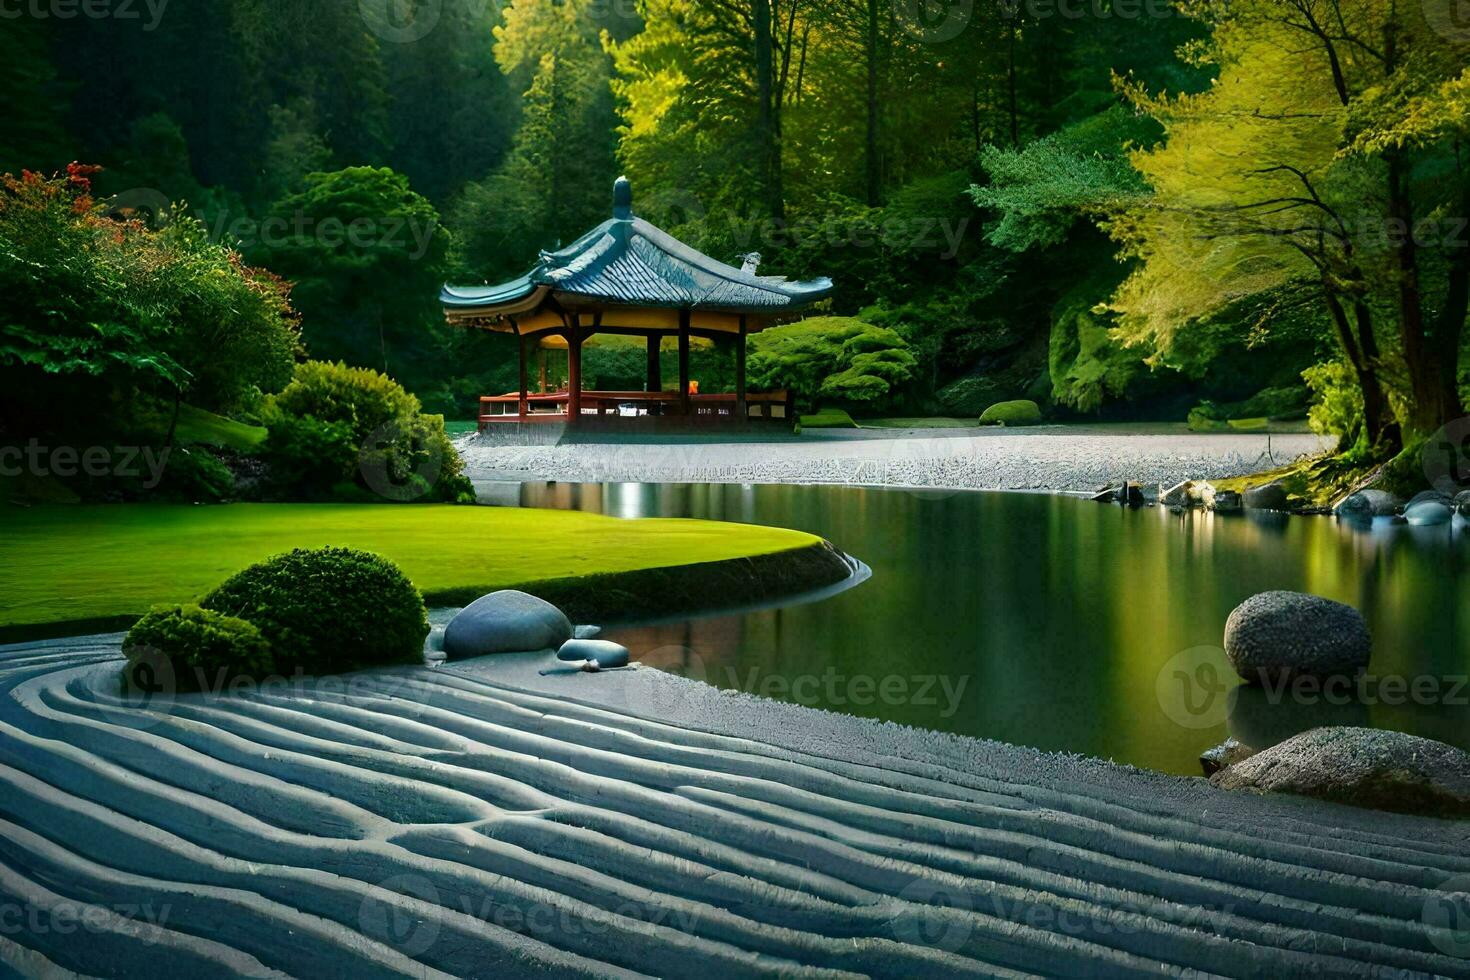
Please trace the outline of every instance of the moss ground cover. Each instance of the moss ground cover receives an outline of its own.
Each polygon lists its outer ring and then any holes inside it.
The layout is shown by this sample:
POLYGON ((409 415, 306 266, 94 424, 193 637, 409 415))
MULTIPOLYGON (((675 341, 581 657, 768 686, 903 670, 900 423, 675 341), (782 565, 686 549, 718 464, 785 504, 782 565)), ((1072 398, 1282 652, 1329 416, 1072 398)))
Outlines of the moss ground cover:
POLYGON ((607 575, 773 554, 821 544, 818 537, 785 529, 683 519, 622 520, 583 512, 441 505, 241 504, 210 506, 166 505, 91 505, 0 508, 0 539, 5 541, 5 561, 0 564, 0 629, 67 623, 124 622, 145 613, 154 603, 194 601, 243 567, 297 547, 345 546, 378 553, 400 565, 430 604, 460 599, 472 593, 545 581, 607 575))

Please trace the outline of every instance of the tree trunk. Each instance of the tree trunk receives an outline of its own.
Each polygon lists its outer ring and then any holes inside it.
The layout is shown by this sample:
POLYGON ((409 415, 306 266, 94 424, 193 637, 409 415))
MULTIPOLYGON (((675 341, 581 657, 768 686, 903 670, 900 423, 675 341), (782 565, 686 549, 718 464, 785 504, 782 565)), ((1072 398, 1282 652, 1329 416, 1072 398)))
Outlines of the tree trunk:
POLYGON ((784 217, 784 196, 781 184, 781 154, 775 101, 776 89, 773 28, 771 0, 754 0, 753 15, 756 84, 758 104, 757 136, 761 175, 766 207, 771 216, 779 219, 784 217))
POLYGON ((1014 148, 1019 146, 1016 55, 1015 51, 1017 26, 1014 20, 1020 10, 1017 5, 1017 13, 1012 15, 1008 27, 1007 50, 1008 96, 1009 127, 1011 143, 1014 148))
POLYGON ((1397 152, 1388 155, 1388 208, 1397 281, 1399 336, 1410 388, 1407 427, 1417 436, 1428 436, 1461 413, 1455 381, 1459 339, 1465 315, 1463 298, 1464 272, 1457 276, 1456 269, 1463 267, 1464 257, 1458 249, 1452 260, 1446 306, 1432 334, 1426 328, 1413 210, 1407 185, 1406 165, 1397 152), (1458 320, 1454 320, 1454 305, 1459 304, 1458 320))
MULTIPOLYGON (((1360 341, 1365 309, 1356 309, 1360 330, 1355 337, 1342 303, 1331 286, 1324 284, 1326 302, 1342 348, 1353 371, 1362 395, 1364 407, 1361 435, 1366 446, 1377 446, 1383 438, 1386 424, 1385 397, 1377 375, 1375 361, 1365 357, 1360 341)), ((1338 451, 1345 450, 1354 440, 1354 433, 1346 433, 1338 451)))
POLYGON ((879 53, 878 0, 867 0, 866 61, 866 152, 865 156, 866 202, 871 208, 881 205, 881 165, 879 149, 878 61, 879 53))

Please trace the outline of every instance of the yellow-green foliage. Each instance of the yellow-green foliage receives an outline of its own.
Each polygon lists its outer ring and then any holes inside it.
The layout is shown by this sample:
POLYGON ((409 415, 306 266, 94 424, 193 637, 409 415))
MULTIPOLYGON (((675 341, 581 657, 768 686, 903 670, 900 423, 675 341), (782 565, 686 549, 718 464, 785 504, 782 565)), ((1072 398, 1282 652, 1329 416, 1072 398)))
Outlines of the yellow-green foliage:
POLYGON ((884 403, 911 379, 918 363, 904 339, 894 330, 873 325, 852 317, 820 317, 762 331, 749 339, 748 375, 753 386, 790 389, 807 405, 825 397, 846 402, 884 403))

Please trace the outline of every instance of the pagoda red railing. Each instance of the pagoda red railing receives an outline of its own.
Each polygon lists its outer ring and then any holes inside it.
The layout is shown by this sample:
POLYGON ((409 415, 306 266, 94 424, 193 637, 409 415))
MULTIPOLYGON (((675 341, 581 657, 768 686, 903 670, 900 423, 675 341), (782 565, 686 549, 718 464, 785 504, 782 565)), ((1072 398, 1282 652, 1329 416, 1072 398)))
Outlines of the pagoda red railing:
MULTIPOLYGON (((689 416, 681 416, 680 395, 676 392, 613 391, 585 391, 581 392, 581 418, 624 418, 653 417, 673 419, 686 418, 693 422, 739 423, 736 394, 694 394, 689 396, 689 416)), ((509 423, 566 422, 569 393, 561 391, 553 393, 534 393, 527 396, 527 415, 520 415, 520 394, 513 393, 497 396, 483 396, 480 400, 479 427, 509 423)), ((794 405, 789 391, 746 394, 747 421, 794 421, 794 405)))

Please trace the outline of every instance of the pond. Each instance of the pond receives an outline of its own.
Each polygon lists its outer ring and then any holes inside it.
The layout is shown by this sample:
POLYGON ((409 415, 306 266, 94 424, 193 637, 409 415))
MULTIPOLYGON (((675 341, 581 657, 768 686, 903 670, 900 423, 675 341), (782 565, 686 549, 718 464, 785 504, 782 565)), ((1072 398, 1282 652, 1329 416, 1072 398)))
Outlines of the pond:
POLYGON ((1173 773, 1199 774, 1198 753, 1232 734, 1257 747, 1321 724, 1358 724, 1403 730, 1470 748, 1470 594, 1463 572, 1470 531, 1459 527, 1349 526, 1321 516, 1174 514, 1163 508, 1128 509, 1054 495, 968 492, 943 493, 849 487, 607 484, 504 485, 505 503, 589 510, 624 517, 697 517, 799 528, 827 538, 872 568, 869 581, 819 601, 608 631, 646 664, 700 678, 712 684, 831 710, 1051 750, 1077 752, 1173 773), (1242 687, 1220 650, 1226 616, 1244 598, 1265 589, 1299 589, 1349 603, 1364 611, 1375 641, 1369 675, 1352 687, 1274 692, 1242 687))

